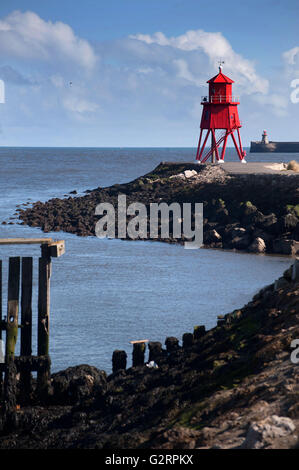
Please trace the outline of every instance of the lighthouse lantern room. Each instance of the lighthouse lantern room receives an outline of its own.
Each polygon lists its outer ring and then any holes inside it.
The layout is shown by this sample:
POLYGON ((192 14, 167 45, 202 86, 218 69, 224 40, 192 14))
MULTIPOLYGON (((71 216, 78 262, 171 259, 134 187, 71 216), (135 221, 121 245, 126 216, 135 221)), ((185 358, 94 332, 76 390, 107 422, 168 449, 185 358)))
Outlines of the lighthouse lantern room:
POLYGON ((232 84, 235 82, 222 73, 222 66, 220 61, 219 73, 208 81, 209 87, 209 96, 202 96, 202 102, 203 108, 200 129, 200 133, 196 157, 199 163, 205 163, 211 156, 212 162, 223 163, 228 139, 230 135, 237 152, 239 159, 242 163, 246 163, 245 159, 246 153, 242 147, 240 132, 241 124, 239 118, 237 107, 239 103, 238 97, 232 95, 232 84), (207 145, 209 135, 211 138, 211 144, 210 149, 207 145), (238 143, 234 134, 236 132, 238 139, 238 143))

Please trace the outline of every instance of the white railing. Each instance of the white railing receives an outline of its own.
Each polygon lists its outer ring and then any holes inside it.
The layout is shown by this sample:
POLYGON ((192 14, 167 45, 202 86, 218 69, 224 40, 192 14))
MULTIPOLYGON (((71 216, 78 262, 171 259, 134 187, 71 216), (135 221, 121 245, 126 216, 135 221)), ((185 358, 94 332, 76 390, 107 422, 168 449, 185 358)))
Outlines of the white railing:
POLYGON ((202 102, 217 103, 237 102, 239 102, 239 98, 238 96, 230 95, 214 95, 209 97, 207 94, 206 96, 202 96, 201 99, 202 102))

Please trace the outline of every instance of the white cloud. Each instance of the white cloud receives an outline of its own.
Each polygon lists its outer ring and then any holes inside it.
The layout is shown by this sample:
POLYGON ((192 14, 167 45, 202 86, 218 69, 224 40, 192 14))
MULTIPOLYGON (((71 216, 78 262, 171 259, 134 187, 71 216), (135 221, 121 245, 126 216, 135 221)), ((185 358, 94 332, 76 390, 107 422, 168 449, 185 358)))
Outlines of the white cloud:
MULTIPOLYGON (((149 45, 156 44, 162 47, 167 47, 181 51, 189 52, 195 51, 199 54, 198 59, 200 64, 200 58, 204 59, 208 59, 210 65, 216 70, 220 59, 225 61, 225 69, 224 73, 233 74, 235 80, 238 84, 240 91, 246 94, 259 93, 267 93, 269 84, 267 79, 262 77, 257 74, 253 63, 234 51, 227 39, 219 32, 206 32, 202 30, 191 30, 182 35, 175 37, 167 37, 161 32, 154 33, 153 35, 142 35, 144 34, 131 35, 130 38, 140 41, 149 45)), ((185 74, 182 68, 186 66, 181 62, 176 61, 179 68, 179 75, 184 74, 186 79, 191 78, 190 71, 185 74)), ((190 81, 192 81, 199 86, 202 80, 195 79, 190 81)))
POLYGON ((178 77, 183 79, 196 85, 197 86, 202 86, 202 81, 197 79, 191 72, 189 69, 188 63, 185 60, 181 59, 174 59, 173 62, 176 66, 178 71, 177 75, 178 77))
MULTIPOLYGON (((59 22, 45 21, 33 12, 15 12, 0 21, 0 57, 9 65, 0 67, 0 74, 7 83, 7 101, 5 118, 3 122, 4 130, 8 125, 31 130, 40 126, 51 129, 53 135, 67 129, 75 135, 91 135, 92 125, 96 129, 94 143, 99 139, 97 131, 104 126, 110 136, 118 129, 127 143, 146 145, 157 142, 166 142, 175 142, 176 134, 185 133, 184 143, 192 145, 197 140, 198 124, 202 112, 201 97, 207 90, 206 81, 217 73, 219 59, 225 60, 224 73, 234 80, 234 94, 243 96, 241 100, 240 114, 244 121, 263 128, 265 119, 276 118, 290 112, 288 105, 289 82, 275 79, 269 88, 268 81, 257 72, 255 64, 236 52, 221 32, 190 31, 178 36, 168 37, 161 32, 150 35, 142 34, 96 44, 92 47, 87 40, 78 37, 69 25, 59 22), (162 140, 155 140, 155 133, 160 136, 162 140), (135 130, 135 126, 139 127, 140 135, 135 130), (254 114, 256 119, 250 121, 254 114)), ((286 53, 285 60, 293 72, 299 55, 296 47, 286 53)))
POLYGON ((274 114, 279 117, 282 117, 287 115, 288 102, 288 98, 286 96, 276 93, 272 93, 268 95, 257 95, 254 97, 255 101, 264 106, 270 106, 274 114))
POLYGON ((45 21, 36 14, 30 11, 23 13, 19 11, 15 11, 0 21, 0 54, 5 57, 13 58, 18 58, 26 60, 31 59, 57 63, 57 61, 64 61, 71 62, 89 70, 95 67, 97 59, 96 55, 92 47, 87 41, 76 36, 70 26, 61 22, 57 22, 45 21))

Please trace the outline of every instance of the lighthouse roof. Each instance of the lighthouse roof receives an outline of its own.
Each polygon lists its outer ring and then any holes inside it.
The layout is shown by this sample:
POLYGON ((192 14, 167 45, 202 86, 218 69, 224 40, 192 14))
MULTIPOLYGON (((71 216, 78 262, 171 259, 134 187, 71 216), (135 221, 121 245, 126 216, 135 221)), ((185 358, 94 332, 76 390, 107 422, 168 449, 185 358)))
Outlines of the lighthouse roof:
POLYGON ((230 84, 235 82, 221 72, 219 72, 219 73, 209 80, 208 79, 207 83, 228 83, 230 84))

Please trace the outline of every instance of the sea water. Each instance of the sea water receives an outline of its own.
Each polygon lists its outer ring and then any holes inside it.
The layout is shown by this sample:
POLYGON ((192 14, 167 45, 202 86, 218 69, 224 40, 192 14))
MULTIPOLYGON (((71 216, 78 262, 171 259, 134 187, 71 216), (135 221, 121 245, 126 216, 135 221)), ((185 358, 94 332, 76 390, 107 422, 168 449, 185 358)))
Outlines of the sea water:
MULTIPOLYGON (((207 249, 187 250, 182 246, 170 245, 160 242, 99 239, 95 237, 80 237, 66 233, 43 233, 40 229, 19 225, 17 220, 10 219, 16 212, 16 206, 26 202, 45 201, 54 197, 69 197, 69 192, 76 189, 81 196, 85 190, 129 181, 152 170, 162 161, 194 161, 195 149, 183 148, 0 148, 0 221, 13 221, 15 225, 0 225, 0 237, 49 237, 66 240, 66 253, 61 257, 53 260, 51 283, 50 350, 53 372, 71 366, 86 363, 110 372, 113 349, 124 349, 128 355, 128 366, 131 366, 132 340, 147 339, 164 343, 167 336, 175 336, 181 339, 183 333, 192 332, 195 325, 204 325, 209 329, 217 324, 217 315, 224 314, 241 307, 262 287, 272 282, 290 265, 291 261, 288 257, 250 254, 207 249)), ((33 353, 36 354, 37 306, 37 266, 40 246, 23 246, 0 246, 0 257, 3 261, 4 288, 3 311, 6 315, 7 257, 12 256, 34 256, 33 325, 33 353)), ((287 161, 298 158, 298 154, 286 155, 252 154, 248 152, 247 161, 287 161)), ((227 149, 226 160, 236 159, 233 149, 227 149)))

